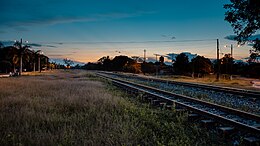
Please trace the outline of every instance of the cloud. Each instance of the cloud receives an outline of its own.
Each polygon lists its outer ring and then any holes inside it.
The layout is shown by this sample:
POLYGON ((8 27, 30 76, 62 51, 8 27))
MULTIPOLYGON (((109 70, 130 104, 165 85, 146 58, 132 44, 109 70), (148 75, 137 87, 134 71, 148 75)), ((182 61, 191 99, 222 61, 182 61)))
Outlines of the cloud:
MULTIPOLYGON (((245 44, 248 46, 252 46, 250 47, 254 46, 254 42, 253 41, 257 39, 260 39, 260 34, 255 34, 257 35, 252 35, 252 36, 248 38, 248 42, 245 44)), ((236 41, 236 35, 231 35, 224 37, 225 39, 229 40, 236 41)))
POLYGON ((137 11, 135 12, 112 12, 96 14, 89 15, 85 16, 61 15, 54 15, 34 17, 25 19, 15 19, 11 20, 3 21, 0 22, 0 25, 14 28, 19 31, 27 31, 26 26, 41 25, 51 25, 65 23, 84 22, 88 22, 105 21, 115 19, 121 19, 125 18, 136 17, 144 15, 151 14, 155 13, 156 12, 146 11, 148 12, 142 11, 137 11))
MULTIPOLYGON (((225 39, 235 41, 236 41, 236 39, 237 35, 229 35, 223 38, 225 39)), ((260 34, 255 34, 257 35, 253 35, 247 39, 250 41, 257 39, 256 38, 260 39, 260 34)))
MULTIPOLYGON (((31 46, 32 47, 45 47, 52 48, 56 48, 56 46, 52 45, 45 44, 33 43, 28 43, 27 45, 31 46)), ((0 42, 4 44, 4 46, 12 46, 13 45, 15 41, 7 40, 6 40, 1 41, 0 39, 0 42)))
POLYGON ((234 40, 232 41, 236 40, 236 37, 238 36, 234 35, 229 35, 225 37, 223 38, 225 39, 230 40, 234 40))
POLYGON ((177 38, 173 35, 163 35, 165 34, 161 35, 161 37, 171 39, 175 39, 177 38))
POLYGON ((29 43, 28 45, 32 47, 45 47, 52 48, 56 48, 56 46, 43 44, 33 43, 29 43))
MULTIPOLYGON (((58 64, 62 64, 65 65, 63 59, 65 59, 60 57, 54 58, 56 57, 52 58, 51 56, 50 61, 50 62, 54 62, 58 64)), ((76 64, 83 65, 86 63, 78 61, 71 59, 74 63, 73 65, 78 65, 76 64)))

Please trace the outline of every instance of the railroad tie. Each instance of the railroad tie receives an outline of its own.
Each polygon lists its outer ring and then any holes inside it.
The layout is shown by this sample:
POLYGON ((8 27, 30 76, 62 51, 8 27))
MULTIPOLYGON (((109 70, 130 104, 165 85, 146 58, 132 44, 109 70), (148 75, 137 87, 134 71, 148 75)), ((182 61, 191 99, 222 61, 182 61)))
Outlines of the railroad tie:
POLYGON ((149 103, 153 103, 152 102, 154 99, 155 98, 149 97, 147 99, 149 103))
POLYGON ((171 105, 166 105, 166 109, 168 110, 172 110, 173 108, 173 106, 171 105))
POLYGON ((165 109, 165 108, 167 104, 166 102, 160 102, 159 105, 161 109, 165 109))
POLYGON ((260 129, 260 124, 254 124, 253 127, 255 127, 259 129, 260 129))
POLYGON ((174 112, 175 111, 177 113, 178 113, 182 114, 186 112, 188 110, 181 108, 175 108, 174 112))
POLYGON ((255 137, 245 137, 243 143, 244 145, 249 146, 256 146, 260 144, 260 139, 255 137))
POLYGON ((236 131, 235 130, 233 127, 219 127, 218 129, 219 133, 223 136, 221 137, 227 138, 236 131))
POLYGON ((207 120, 201 120, 201 123, 204 128, 213 128, 215 125, 215 121, 214 121, 210 119, 205 119, 207 120))
POLYGON ((151 104, 155 106, 159 106, 160 102, 160 100, 152 100, 151 104))
POLYGON ((200 116, 198 114, 194 113, 190 113, 189 115, 188 113, 188 120, 193 122, 197 120, 197 118, 198 120, 200 116))

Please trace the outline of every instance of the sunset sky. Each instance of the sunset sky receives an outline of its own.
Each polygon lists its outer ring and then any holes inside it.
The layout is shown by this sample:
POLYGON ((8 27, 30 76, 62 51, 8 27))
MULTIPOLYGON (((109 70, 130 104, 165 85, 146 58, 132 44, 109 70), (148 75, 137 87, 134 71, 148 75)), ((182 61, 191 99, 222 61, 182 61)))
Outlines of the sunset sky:
MULTIPOLYGON (((139 56, 143 56, 143 50, 147 49, 147 57, 154 57, 154 53, 164 55, 171 53, 189 52, 211 58, 215 58, 216 54, 216 38, 220 40, 221 53, 229 53, 229 48, 224 48, 225 45, 236 44, 236 42, 225 39, 225 36, 234 35, 230 24, 224 21, 224 16, 225 10, 222 5, 230 2, 227 0, 147 0, 68 0, 2 0, 0 7, 0 41, 6 44, 21 38, 30 42, 32 49, 41 49, 45 54, 51 58, 67 58, 78 61, 85 62, 94 62, 103 56, 114 56, 118 55, 139 56)), ((235 59, 240 59, 248 56, 250 47, 246 46, 237 48, 235 45, 234 52, 235 59)))

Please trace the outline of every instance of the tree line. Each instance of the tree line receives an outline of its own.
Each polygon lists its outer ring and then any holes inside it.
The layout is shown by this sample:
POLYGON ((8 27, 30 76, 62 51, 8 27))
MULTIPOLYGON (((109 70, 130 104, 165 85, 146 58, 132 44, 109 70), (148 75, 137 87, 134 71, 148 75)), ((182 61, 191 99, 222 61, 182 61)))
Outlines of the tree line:
POLYGON ((155 75, 159 74, 164 75, 174 74, 179 75, 183 75, 195 77, 202 77, 219 72, 227 76, 234 75, 240 75, 248 77, 260 77, 260 64, 249 60, 248 62, 235 62, 233 57, 229 54, 225 54, 220 60, 220 65, 218 68, 217 60, 211 60, 202 56, 198 56, 194 57, 190 62, 188 56, 184 53, 180 53, 182 54, 177 55, 173 61, 172 65, 166 65, 162 56, 160 57, 159 61, 155 62, 138 62, 136 58, 135 59, 127 56, 118 56, 111 58, 108 56, 101 57, 95 64, 90 62, 81 67, 78 66, 74 68, 79 68, 91 70, 117 71, 133 73, 153 74, 155 75))
POLYGON ((53 64, 49 63, 49 58, 41 53, 40 49, 39 51, 29 50, 30 46, 26 45, 22 45, 22 42, 16 42, 11 46, 4 46, 1 42, 0 45, 0 72, 3 73, 10 73, 10 72, 17 75, 21 74, 24 71, 40 71, 44 69, 51 68, 53 67, 53 64))

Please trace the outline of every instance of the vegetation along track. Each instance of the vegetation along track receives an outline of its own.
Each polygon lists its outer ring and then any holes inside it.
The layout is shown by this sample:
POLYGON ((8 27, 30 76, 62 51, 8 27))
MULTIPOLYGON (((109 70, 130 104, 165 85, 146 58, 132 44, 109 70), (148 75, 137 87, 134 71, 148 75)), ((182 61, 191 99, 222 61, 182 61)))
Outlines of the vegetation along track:
POLYGON ((107 72, 101 72, 114 78, 118 78, 135 82, 151 86, 165 90, 175 93, 185 95, 191 97, 200 99, 222 105, 252 113, 259 115, 260 115, 260 92, 233 88, 214 86, 206 85, 202 84, 188 83, 172 81, 161 79, 154 78, 150 77, 144 77, 135 75, 107 72))
POLYGON ((156 99, 162 102, 173 105, 173 104, 177 106, 183 107, 201 115, 211 118, 215 120, 220 123, 229 125, 234 127, 240 130, 246 131, 253 134, 260 135, 260 130, 258 126, 260 125, 260 116, 242 111, 223 106, 196 99, 186 96, 177 94, 147 86, 119 79, 114 78, 101 73, 97 73, 97 75, 103 78, 107 79, 111 81, 118 86, 132 90, 139 91, 151 96, 156 97, 156 99))

